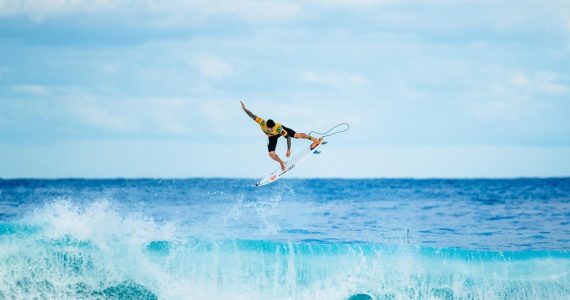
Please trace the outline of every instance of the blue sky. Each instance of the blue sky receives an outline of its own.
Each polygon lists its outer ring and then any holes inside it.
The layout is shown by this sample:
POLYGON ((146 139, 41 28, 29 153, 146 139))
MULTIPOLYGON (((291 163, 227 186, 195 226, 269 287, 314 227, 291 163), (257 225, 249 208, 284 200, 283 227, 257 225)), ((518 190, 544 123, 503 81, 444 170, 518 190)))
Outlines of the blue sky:
MULTIPOLYGON (((350 133, 333 137, 322 155, 296 170, 295 177, 479 177, 570 176, 570 4, 566 1, 389 1, 360 0, 352 1, 236 1, 66 0, 0 0, 0 177, 192 177, 197 176, 260 177, 277 166, 266 155, 266 139, 257 126, 240 109, 239 100, 243 100, 255 114, 276 120, 298 131, 325 130, 341 121, 352 124, 350 133)), ((293 141, 293 152, 306 145, 305 141, 293 141)), ((281 140, 277 152, 283 154, 286 144, 281 140)))

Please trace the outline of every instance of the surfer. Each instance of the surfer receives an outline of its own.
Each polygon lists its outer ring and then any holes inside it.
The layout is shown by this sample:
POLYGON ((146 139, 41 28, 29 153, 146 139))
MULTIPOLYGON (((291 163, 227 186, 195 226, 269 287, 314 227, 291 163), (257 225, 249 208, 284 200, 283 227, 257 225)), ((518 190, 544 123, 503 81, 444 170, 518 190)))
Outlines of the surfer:
POLYGON ((277 144, 278 138, 282 136, 287 139, 287 148, 286 157, 290 157, 291 153, 291 138, 300 139, 307 139, 312 141, 311 150, 317 146, 322 142, 323 138, 317 139, 316 137, 312 137, 304 133, 300 133, 278 123, 276 123, 271 119, 265 120, 255 115, 247 109, 243 101, 240 101, 242 108, 248 116, 252 118, 255 122, 259 124, 262 130, 268 137, 268 148, 269 156, 280 164, 282 171, 286 170, 285 164, 275 152, 277 144))

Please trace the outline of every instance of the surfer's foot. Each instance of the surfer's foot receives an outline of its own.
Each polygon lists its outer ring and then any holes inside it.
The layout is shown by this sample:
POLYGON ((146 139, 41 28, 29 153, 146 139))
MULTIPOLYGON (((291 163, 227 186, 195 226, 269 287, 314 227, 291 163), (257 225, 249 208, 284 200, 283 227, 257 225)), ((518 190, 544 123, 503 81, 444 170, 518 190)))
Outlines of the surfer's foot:
POLYGON ((313 142, 310 148, 313 149, 316 147, 323 141, 324 137, 322 137, 316 141, 313 142))
POLYGON ((280 162, 279 163, 283 172, 284 171, 286 170, 286 165, 284 164, 286 163, 280 162))

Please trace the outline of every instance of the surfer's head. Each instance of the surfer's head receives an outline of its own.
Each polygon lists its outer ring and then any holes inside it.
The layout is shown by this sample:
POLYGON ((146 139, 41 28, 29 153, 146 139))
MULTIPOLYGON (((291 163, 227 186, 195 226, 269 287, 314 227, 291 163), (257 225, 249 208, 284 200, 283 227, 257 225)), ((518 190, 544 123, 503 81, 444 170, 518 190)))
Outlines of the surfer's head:
POLYGON ((274 127, 275 126, 275 122, 271 119, 268 119, 266 123, 267 127, 270 129, 274 127))

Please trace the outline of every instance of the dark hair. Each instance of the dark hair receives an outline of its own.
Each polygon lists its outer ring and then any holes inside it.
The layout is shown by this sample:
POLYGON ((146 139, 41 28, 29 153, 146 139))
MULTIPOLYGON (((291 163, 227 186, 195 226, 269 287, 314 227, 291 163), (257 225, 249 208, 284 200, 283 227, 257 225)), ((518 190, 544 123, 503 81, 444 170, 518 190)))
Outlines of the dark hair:
POLYGON ((268 119, 266 123, 267 127, 270 128, 274 127, 275 126, 275 122, 271 119, 268 119))

